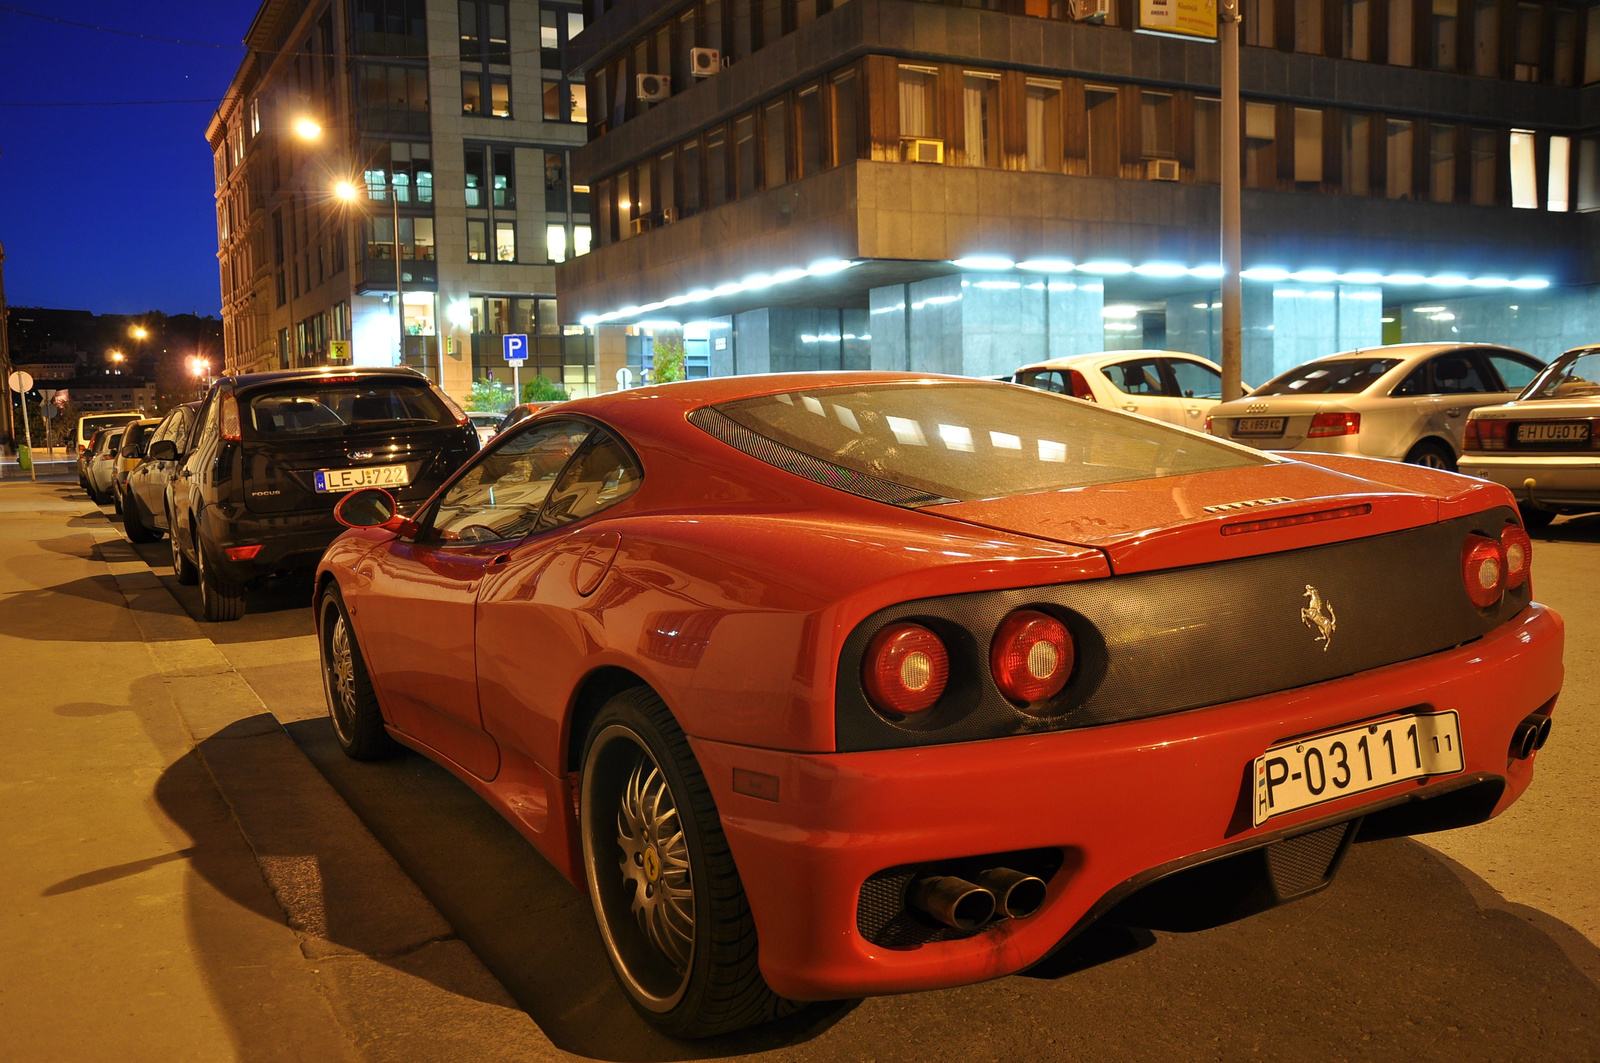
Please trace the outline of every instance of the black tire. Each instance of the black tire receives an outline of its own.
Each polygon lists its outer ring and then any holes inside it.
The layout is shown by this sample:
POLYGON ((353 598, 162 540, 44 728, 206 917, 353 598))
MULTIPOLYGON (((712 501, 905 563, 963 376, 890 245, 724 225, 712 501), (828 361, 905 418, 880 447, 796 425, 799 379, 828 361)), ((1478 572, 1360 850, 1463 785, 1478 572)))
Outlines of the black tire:
POLYGON ((337 584, 330 582, 319 597, 317 606, 319 654, 330 718, 337 741, 347 757, 362 761, 382 759, 397 755, 404 750, 385 730, 377 698, 364 664, 364 659, 337 584))
POLYGON ((757 931, 709 789, 683 734, 660 699, 645 686, 617 693, 598 713, 586 737, 581 780, 580 829, 589 893, 606 950, 625 994, 648 1023, 672 1037, 695 1038, 720 1034, 790 1015, 804 1005, 776 996, 759 972, 757 931), (634 912, 632 903, 640 891, 656 900, 634 912), (630 794, 639 817, 629 813, 630 794), (692 916, 687 932, 682 929, 685 916, 692 916), (647 800, 654 819, 644 813, 647 800))
POLYGON ((130 493, 121 507, 124 529, 130 542, 141 544, 159 541, 160 532, 146 525, 139 514, 137 501, 130 493))
POLYGON ((122 495, 117 485, 114 480, 110 490, 110 498, 114 511, 118 514, 122 514, 122 495))
POLYGON ((1457 471, 1457 460, 1455 454, 1451 448, 1437 440, 1430 439, 1422 441, 1415 445, 1405 458, 1407 463, 1453 472, 1457 471))
POLYGON ((195 543, 197 578, 201 593, 203 619, 212 622, 226 622, 238 620, 245 613, 244 587, 229 582, 216 570, 214 562, 208 560, 209 551, 196 532, 195 543))
POLYGON ((169 510, 168 515, 168 532, 171 543, 173 569, 178 582, 183 585, 194 585, 198 580, 198 572, 194 563, 190 561, 183 551, 178 533, 176 520, 169 510))
POLYGON ((1555 520, 1558 514, 1552 511, 1543 509, 1524 503, 1519 503, 1519 511, 1524 528, 1531 532, 1545 529, 1555 520))

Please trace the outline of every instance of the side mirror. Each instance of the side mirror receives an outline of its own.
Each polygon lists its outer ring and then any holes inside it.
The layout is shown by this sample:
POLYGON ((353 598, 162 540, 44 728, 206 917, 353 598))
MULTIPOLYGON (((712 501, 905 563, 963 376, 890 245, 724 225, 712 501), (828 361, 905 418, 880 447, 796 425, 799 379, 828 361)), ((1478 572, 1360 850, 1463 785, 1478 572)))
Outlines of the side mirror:
POLYGON ((178 456, 176 443, 168 438, 151 443, 147 457, 152 461, 167 461, 176 460, 178 456))
POLYGON ((120 452, 120 456, 124 458, 142 459, 143 455, 143 446, 139 443, 129 443, 121 447, 120 452))
POLYGON ((411 523, 399 514, 398 505, 390 492, 381 488, 363 488, 347 495, 335 506, 334 515, 338 522, 350 528, 386 528, 399 531, 403 525, 411 523))

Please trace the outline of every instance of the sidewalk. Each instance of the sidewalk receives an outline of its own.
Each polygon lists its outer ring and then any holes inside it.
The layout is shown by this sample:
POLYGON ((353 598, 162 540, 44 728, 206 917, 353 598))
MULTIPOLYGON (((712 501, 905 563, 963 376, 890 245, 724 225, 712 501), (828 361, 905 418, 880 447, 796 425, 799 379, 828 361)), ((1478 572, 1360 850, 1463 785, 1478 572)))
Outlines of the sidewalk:
POLYGON ((514 1003, 299 750, 223 656, 76 486, 40 484, 0 489, 0 682, 9 740, 0 751, 0 937, 0 1054, 8 1060, 372 1060, 565 1058, 514 1003))

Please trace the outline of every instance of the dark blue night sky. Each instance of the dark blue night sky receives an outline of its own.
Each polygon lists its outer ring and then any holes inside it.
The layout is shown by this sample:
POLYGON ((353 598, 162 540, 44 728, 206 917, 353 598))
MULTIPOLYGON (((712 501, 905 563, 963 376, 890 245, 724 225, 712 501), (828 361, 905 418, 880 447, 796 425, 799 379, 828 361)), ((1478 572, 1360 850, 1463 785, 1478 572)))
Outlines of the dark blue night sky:
MULTIPOLYGON (((0 106, 0 241, 5 251, 6 302, 127 314, 153 309, 173 313, 220 314, 211 157, 203 134, 215 102, 156 106, 32 107, 0 106)), ((220 99, 245 53, 240 42, 258 7, 252 0, 0 0, 0 104, 161 99, 220 99), (161 37, 230 45, 226 50, 162 43, 47 22, 13 13, 7 7, 161 37)))

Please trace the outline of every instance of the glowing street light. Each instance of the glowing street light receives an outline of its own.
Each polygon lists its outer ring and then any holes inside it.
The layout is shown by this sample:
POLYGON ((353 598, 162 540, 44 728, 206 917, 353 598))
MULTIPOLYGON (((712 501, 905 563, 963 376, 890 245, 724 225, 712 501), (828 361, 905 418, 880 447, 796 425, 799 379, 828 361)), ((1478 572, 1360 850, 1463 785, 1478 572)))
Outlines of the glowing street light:
POLYGON ((294 131, 302 140, 313 141, 320 139, 322 131, 321 125, 313 119, 303 116, 294 123, 294 131))
POLYGON ((337 197, 341 200, 347 202, 351 202, 355 201, 358 195, 358 190, 353 182, 346 180, 340 180, 335 186, 334 190, 337 197))
POLYGON ((135 325, 130 328, 129 333, 131 337, 137 340, 143 340, 147 338, 149 334, 147 329, 141 326, 135 325))

